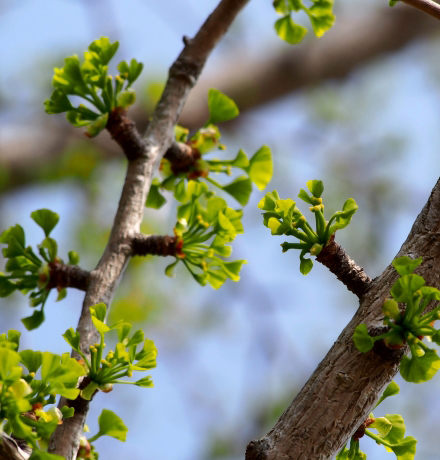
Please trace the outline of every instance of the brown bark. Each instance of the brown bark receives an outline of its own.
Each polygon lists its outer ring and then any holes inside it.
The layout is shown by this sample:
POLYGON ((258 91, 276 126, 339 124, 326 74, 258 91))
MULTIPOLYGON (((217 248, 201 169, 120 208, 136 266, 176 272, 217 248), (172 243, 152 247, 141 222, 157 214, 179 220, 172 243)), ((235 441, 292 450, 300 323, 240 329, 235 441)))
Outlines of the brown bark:
POLYGON ((132 241, 132 245, 133 255, 136 256, 156 255, 157 256, 176 256, 176 250, 175 246, 176 242, 176 237, 156 235, 147 235, 139 234, 134 237, 132 241))
MULTIPOLYGON (((259 60, 249 60, 248 56, 232 55, 228 62, 203 79, 194 90, 178 123, 197 130, 207 119, 206 95, 209 88, 218 88, 234 99, 242 112, 262 105, 293 91, 332 78, 344 78, 357 68, 380 56, 400 49, 415 39, 427 36, 432 33, 437 24, 434 19, 405 5, 397 5, 393 8, 386 7, 368 15, 351 18, 339 16, 337 24, 324 38, 311 40, 299 46, 292 47, 259 60)), ((13 141, 0 141, 0 159, 1 169, 10 179, 4 183, 4 189, 11 189, 34 181, 47 173, 48 165, 57 163, 61 151, 75 142, 84 138, 83 131, 42 114, 42 120, 36 123, 24 123, 25 135, 16 137, 13 141)), ((104 158, 120 157, 120 149, 103 133, 93 140, 104 158)), ((150 114, 135 108, 129 112, 139 129, 146 127, 150 114)))
POLYGON ((402 2, 407 4, 433 17, 438 20, 440 20, 440 5, 434 1, 428 0, 402 0, 402 2))
MULTIPOLYGON (((196 82, 210 53, 226 32, 236 16, 249 0, 221 0, 218 6, 202 26, 194 38, 189 40, 181 53, 170 69, 167 83, 161 98, 153 114, 144 137, 145 147, 140 155, 129 158, 127 173, 120 200, 108 243, 96 269, 91 272, 78 327, 81 339, 80 347, 86 354, 90 345, 98 340, 98 334, 92 323, 89 307, 101 302, 110 304, 126 266, 132 254, 132 240, 140 231, 146 197, 151 184, 153 172, 158 163, 174 140, 174 127, 190 91, 196 82)), ((66 419, 63 424, 58 426, 50 441, 48 452, 63 456, 68 460, 75 460, 88 410, 85 404, 79 396, 76 403, 81 410, 76 411, 73 417, 66 419)))
MULTIPOLYGON (((333 458, 366 418, 386 386, 398 371, 401 358, 403 354, 402 350, 392 351, 383 347, 377 347, 365 354, 359 352, 354 346, 352 338, 355 326, 363 322, 370 328, 380 327, 382 319, 381 307, 398 275, 390 264, 385 271, 371 283, 371 287, 362 298, 357 312, 303 388, 269 433, 261 439, 249 443, 246 454, 246 460, 308 460, 312 459, 323 460, 333 458)), ((440 280, 438 275, 440 268, 440 179, 435 186, 427 203, 417 218, 406 240, 396 257, 409 256, 413 258, 422 257, 424 263, 415 271, 426 279, 427 285, 440 288, 440 280)))
POLYGON ((77 266, 61 264, 52 263, 49 264, 50 272, 50 279, 47 287, 48 289, 57 288, 75 288, 83 291, 87 290, 90 274, 90 273, 77 266))
POLYGON ((370 288, 372 280, 367 276, 362 267, 359 267, 348 255, 345 251, 338 243, 334 241, 334 235, 332 235, 329 243, 323 248, 321 252, 316 258, 316 260, 328 268, 347 288, 361 299, 368 289, 370 288))

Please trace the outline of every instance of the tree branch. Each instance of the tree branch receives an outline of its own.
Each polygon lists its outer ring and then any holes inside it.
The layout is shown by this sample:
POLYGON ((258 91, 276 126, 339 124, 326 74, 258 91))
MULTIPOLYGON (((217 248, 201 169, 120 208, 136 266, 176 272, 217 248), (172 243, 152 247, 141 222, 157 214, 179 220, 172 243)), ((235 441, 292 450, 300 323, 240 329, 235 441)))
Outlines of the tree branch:
MULTIPOLYGON (((109 240, 103 255, 96 268, 91 273, 78 326, 80 337, 80 348, 86 353, 90 345, 98 340, 99 336, 92 323, 89 307, 101 302, 110 304, 126 266, 132 254, 132 239, 139 233, 147 194, 151 184, 154 169, 173 141, 174 126, 191 89, 195 84, 210 53, 226 32, 236 16, 249 0, 221 0, 218 6, 202 26, 194 38, 190 40, 170 69, 168 80, 161 98, 157 105, 145 135, 145 148, 139 155, 129 159, 125 181, 109 240)), ((58 426, 50 441, 48 452, 63 456, 68 460, 75 460, 88 409, 87 407, 80 411, 75 412, 74 416, 65 420, 63 424, 58 426)))
POLYGON ((50 274, 50 278, 47 287, 48 289, 57 288, 65 288, 72 287, 86 292, 90 277, 90 273, 87 271, 82 269, 78 266, 54 263, 49 264, 50 274))
MULTIPOLYGON (((390 264, 382 274, 371 282, 371 286, 364 296, 356 313, 300 392, 269 433, 260 440, 251 442, 247 447, 246 460, 272 460, 276 459, 307 460, 325 460, 333 458, 366 418, 386 386, 398 371, 403 350, 392 350, 388 353, 377 353, 374 349, 367 353, 361 353, 355 348, 352 338, 356 324, 365 323, 369 329, 381 326, 383 317, 381 307, 398 275, 390 264)), ((424 262, 415 271, 426 279, 426 285, 440 288, 440 280, 438 276, 440 269, 440 179, 435 186, 427 203, 417 218, 406 240, 396 257, 409 256, 413 258, 422 257, 424 262)))
POLYGON ((334 235, 332 235, 330 242, 323 248, 321 252, 316 258, 316 260, 328 268, 347 288, 347 289, 355 294, 362 300, 363 295, 367 292, 371 285, 372 279, 367 276, 362 267, 359 267, 348 255, 345 251, 334 239, 334 235))
POLYGON ((440 5, 432 0, 401 0, 402 2, 407 4, 419 10, 424 12, 438 20, 440 20, 440 5))
POLYGON ((150 235, 138 234, 133 237, 132 244, 133 256, 144 256, 148 255, 165 256, 176 256, 176 250, 175 246, 176 242, 176 237, 156 235, 150 235))

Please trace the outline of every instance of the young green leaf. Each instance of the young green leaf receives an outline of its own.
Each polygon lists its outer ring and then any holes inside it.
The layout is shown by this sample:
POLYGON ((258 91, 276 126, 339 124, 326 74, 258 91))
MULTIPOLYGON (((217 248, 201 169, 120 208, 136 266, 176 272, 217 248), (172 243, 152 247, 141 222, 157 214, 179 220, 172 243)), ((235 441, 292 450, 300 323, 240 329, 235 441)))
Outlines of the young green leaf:
POLYGON ((59 220, 59 216, 58 214, 47 209, 41 209, 31 213, 31 218, 42 228, 44 232, 46 237, 48 237, 53 229, 57 224, 59 220))
POLYGON ((375 407, 379 406, 385 399, 389 397, 397 394, 400 392, 400 388, 398 384, 396 382, 392 381, 387 387, 381 397, 377 403, 375 407))
POLYGON ((356 328, 353 336, 353 340, 357 349, 362 352, 365 353, 369 351, 373 348, 374 344, 373 338, 369 335, 368 330, 366 324, 359 324, 356 328))
POLYGON ((243 206, 244 206, 248 203, 250 195, 252 191, 252 184, 250 180, 245 176, 240 176, 234 180, 234 181, 227 185, 222 187, 223 190, 228 193, 232 196, 243 206))
POLYGON ((307 182, 307 186, 309 190, 315 198, 320 198, 324 190, 324 186, 322 181, 320 180, 311 180, 307 182))
POLYGON ((429 349, 421 356, 417 356, 411 355, 411 358, 405 355, 402 359, 400 368, 400 372, 405 381, 416 383, 422 383, 431 379, 440 368, 440 359, 437 354, 436 350, 429 349))
POLYGON ((41 352, 37 351, 29 350, 24 350, 19 352, 22 364, 27 368, 29 372, 37 372, 41 366, 43 357, 41 352))
POLYGON ((28 330, 32 330, 37 328, 44 322, 45 316, 43 311, 41 310, 35 310, 31 316, 26 317, 21 320, 24 325, 28 330))
POLYGON ((410 274, 412 274, 415 269, 422 263, 422 258, 412 259, 406 256, 397 258, 392 261, 392 264, 401 277, 410 274))
POLYGON ((233 100, 218 90, 214 89, 210 89, 208 95, 209 121, 208 119, 207 125, 227 121, 236 117, 239 115, 239 110, 237 106, 233 100))
POLYGON ((254 182, 259 190, 263 190, 271 180, 273 172, 273 165, 271 151, 269 147, 263 146, 258 150, 250 160, 248 170, 249 176, 252 182, 254 182))
POLYGON ((289 13, 275 22, 275 29, 277 33, 280 38, 288 43, 293 44, 297 44, 301 42, 304 37, 307 33, 307 29, 304 27, 295 23, 289 13))
POLYGON ((128 429, 127 428, 120 417, 113 412, 104 408, 98 420, 99 426, 99 430, 96 435, 89 439, 89 442, 93 442, 100 437, 104 435, 110 436, 115 438, 121 441, 125 442, 128 429))

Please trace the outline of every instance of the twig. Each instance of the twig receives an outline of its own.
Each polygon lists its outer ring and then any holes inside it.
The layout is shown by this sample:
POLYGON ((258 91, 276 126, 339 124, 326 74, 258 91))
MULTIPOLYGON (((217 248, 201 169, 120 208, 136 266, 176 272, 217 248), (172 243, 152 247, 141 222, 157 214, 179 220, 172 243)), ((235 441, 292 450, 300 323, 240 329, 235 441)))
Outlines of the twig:
MULTIPOLYGON (((221 0, 218 6, 208 18, 194 38, 185 47, 170 69, 168 80, 161 98, 154 112, 145 136, 145 148, 140 155, 130 155, 126 177, 108 244, 95 270, 91 272, 78 327, 81 339, 80 347, 86 354, 89 346, 98 340, 98 335, 91 320, 89 307, 101 302, 110 304, 125 268, 132 254, 132 240, 140 231, 146 197, 150 187, 154 170, 160 160, 173 142, 173 130, 183 106, 203 67, 207 58, 217 43, 222 38, 237 15, 249 0, 221 0)), ((82 434, 88 410, 86 406, 83 410, 75 412, 74 416, 65 420, 63 424, 58 426, 50 441, 48 452, 63 456, 68 460, 75 459, 79 445, 79 439, 82 434)))
POLYGON ((372 282, 371 278, 367 276, 362 267, 359 267, 348 255, 345 251, 334 239, 334 234, 331 240, 322 250, 321 253, 317 256, 316 260, 328 268, 347 288, 361 299, 370 287, 372 282))
POLYGON ((133 238, 132 242, 133 256, 144 256, 148 255, 165 256, 175 256, 176 251, 175 250, 176 237, 156 235, 148 235, 138 234, 133 238))
POLYGON ((88 271, 84 270, 77 266, 60 264, 49 264, 50 272, 50 279, 47 287, 48 289, 55 288, 65 288, 72 287, 86 292, 90 275, 88 271))
POLYGON ((432 0, 401 0, 402 2, 407 4, 439 20, 440 20, 440 5, 432 0))

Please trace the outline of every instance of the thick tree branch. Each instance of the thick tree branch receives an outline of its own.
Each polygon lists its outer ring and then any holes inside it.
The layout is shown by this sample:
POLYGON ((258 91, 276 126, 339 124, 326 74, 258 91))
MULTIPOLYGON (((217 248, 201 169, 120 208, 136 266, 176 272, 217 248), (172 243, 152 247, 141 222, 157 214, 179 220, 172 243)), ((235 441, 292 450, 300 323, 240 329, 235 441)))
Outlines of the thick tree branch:
POLYGON ((348 255, 345 251, 334 239, 334 235, 333 234, 330 242, 323 248, 321 252, 316 258, 316 260, 328 268, 347 288, 361 299, 370 287, 372 282, 371 278, 367 276, 362 267, 359 267, 348 255))
POLYGON ((72 287, 86 292, 90 278, 90 274, 88 271, 84 270, 77 266, 54 263, 49 264, 50 274, 50 279, 47 287, 48 289, 57 288, 65 288, 72 287))
MULTIPOLYGON (((300 392, 269 433, 260 440, 251 442, 247 447, 246 460, 272 460, 276 459, 295 460, 325 460, 333 458, 366 418, 385 387, 398 371, 403 350, 389 351, 389 353, 375 352, 376 348, 365 354, 359 352, 354 346, 352 338, 355 326, 363 322, 370 328, 380 327, 382 323, 381 307, 398 275, 390 264, 382 274, 371 282, 371 286, 364 296, 356 313, 300 392)), ((407 238, 397 256, 423 257, 423 264, 415 271, 425 278, 427 285, 440 288, 440 279, 438 275, 440 271, 440 179, 435 186, 427 203, 417 218, 407 238)))
MULTIPOLYGON (((222 0, 200 29, 194 39, 190 40, 170 69, 168 80, 161 98, 157 105, 145 135, 145 149, 141 154, 130 158, 125 181, 108 244, 95 270, 91 272, 78 327, 81 338, 80 347, 85 353, 92 343, 96 342, 99 336, 92 323, 89 308, 100 302, 110 304, 126 266, 132 254, 132 240, 140 231, 146 197, 151 184, 154 169, 173 141, 174 127, 190 91, 196 82, 209 55, 217 43, 222 38, 237 15, 249 0, 222 0)), ((68 460, 75 460, 87 413, 87 406, 82 410, 77 411, 72 418, 66 419, 63 424, 58 426, 49 444, 49 452, 63 456, 68 460)), ((78 404, 82 409, 83 405, 79 396, 78 404)))
POLYGON ((440 20, 440 5, 432 0, 401 0, 402 2, 407 4, 439 20, 440 20))
POLYGON ((150 235, 138 234, 133 237, 132 244, 133 256, 144 256, 148 255, 165 256, 176 256, 176 251, 175 245, 176 243, 176 237, 156 235, 150 235))

